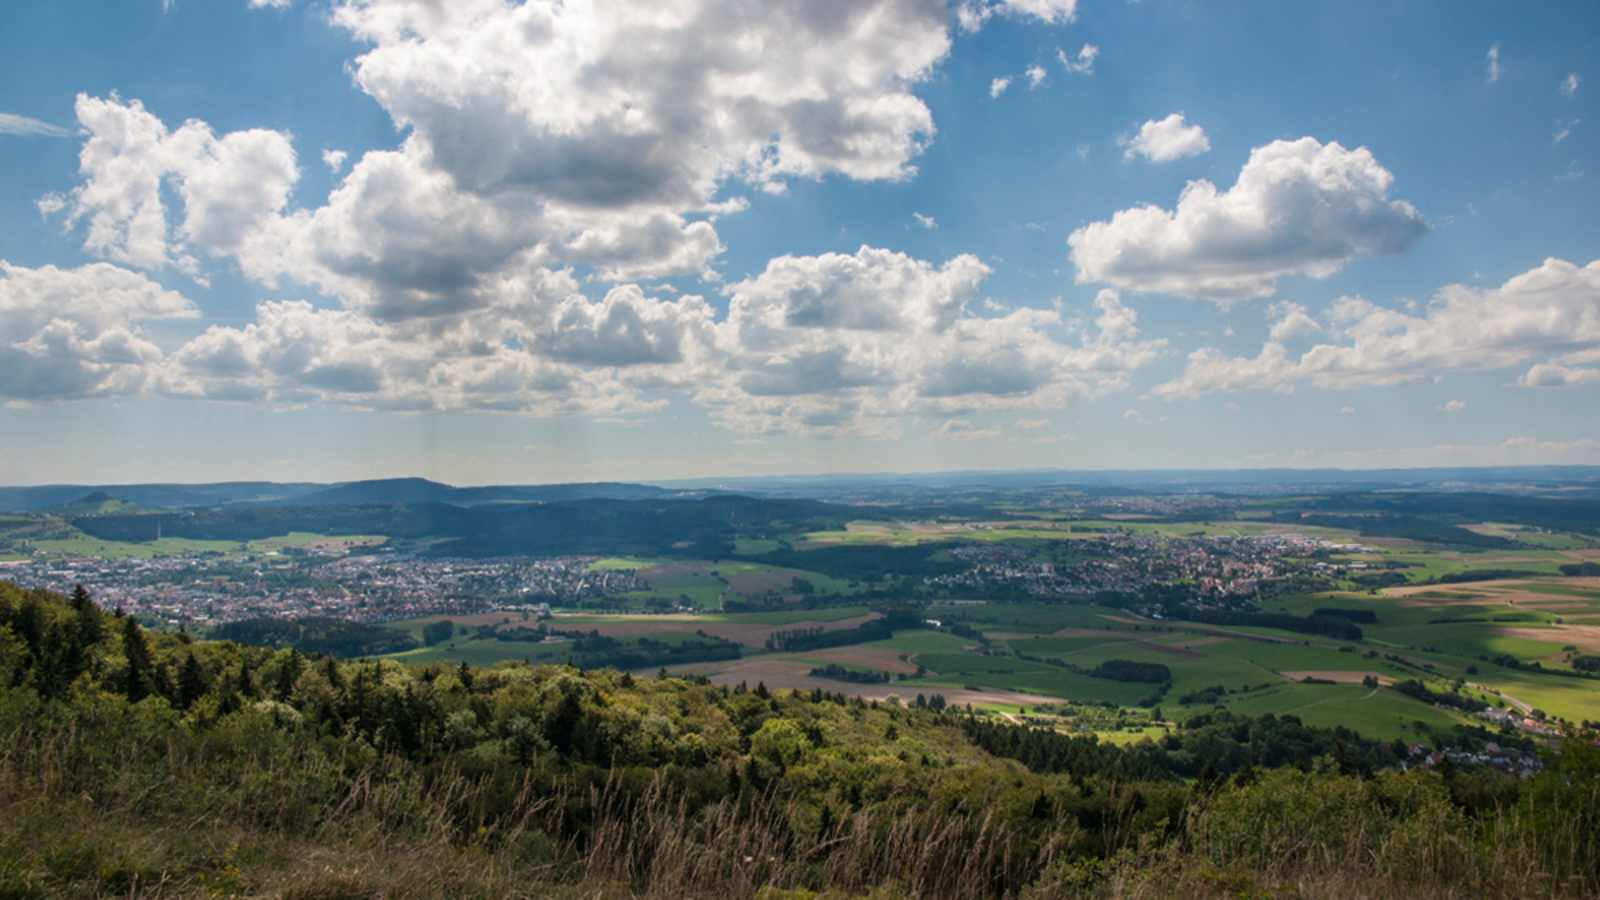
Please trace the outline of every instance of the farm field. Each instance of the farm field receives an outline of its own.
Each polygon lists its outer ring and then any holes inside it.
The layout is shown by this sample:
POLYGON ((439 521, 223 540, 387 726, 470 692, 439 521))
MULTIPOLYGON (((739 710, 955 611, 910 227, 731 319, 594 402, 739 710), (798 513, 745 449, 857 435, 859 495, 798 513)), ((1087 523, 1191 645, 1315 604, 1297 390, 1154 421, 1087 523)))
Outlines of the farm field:
POLYGON ((625 592, 617 596, 622 600, 641 607, 652 602, 685 605, 700 611, 722 610, 725 599, 732 597, 754 598, 781 595, 799 598, 803 593, 830 596, 848 594, 853 589, 847 581, 810 571, 739 560, 698 560, 613 557, 597 560, 588 567, 595 572, 632 572, 649 583, 650 589, 625 592))
POLYGON ((188 556, 207 553, 234 554, 241 552, 241 543, 234 541, 196 540, 180 538, 166 538, 144 542, 107 541, 85 535, 66 538, 32 541, 33 548, 46 555, 66 557, 92 557, 111 560, 188 556))
MULTIPOLYGON (((611 614, 561 613, 543 620, 542 624, 555 631, 595 632, 605 636, 622 638, 650 636, 692 635, 700 632, 740 643, 752 649, 760 649, 772 633, 785 629, 812 627, 826 631, 851 628, 880 617, 863 606, 763 613, 717 613, 611 614)), ((437 615, 388 623, 388 627, 397 628, 419 638, 424 625, 449 619, 460 629, 495 628, 532 628, 542 623, 528 614, 516 611, 492 611, 473 614, 437 615)))
MULTIPOLYGON (((1019 710, 1054 702, 1110 707, 1157 706, 1169 721, 1223 709, 1245 714, 1293 715, 1312 725, 1345 725, 1373 738, 1417 738, 1419 724, 1444 729, 1470 720, 1460 712, 1433 706, 1391 688, 1412 679, 1439 693, 1458 687, 1495 705, 1579 721, 1600 719, 1600 684, 1539 670, 1569 670, 1576 654, 1600 652, 1600 578, 1521 575, 1491 581, 1409 585, 1369 591, 1327 591, 1274 598, 1266 608, 1305 617, 1328 607, 1373 614, 1360 640, 1340 640, 1264 627, 1147 619, 1122 609, 1085 603, 982 601, 954 596, 926 604, 930 627, 898 630, 889 639, 781 654, 765 651, 766 637, 779 629, 816 628, 825 632, 854 628, 876 616, 866 605, 753 613, 696 612, 665 615, 559 614, 549 626, 622 638, 710 635, 736 641, 745 648, 742 659, 672 667, 679 674, 705 675, 715 683, 824 691, 878 699, 940 693, 950 702, 973 702, 998 710, 1019 710), (1112 661, 1160 665, 1171 673, 1168 685, 1120 681, 1088 674, 1112 661), (856 672, 888 673, 888 683, 859 683, 811 675, 811 670, 832 664, 856 672)), ((1464 553, 1385 548, 1383 552, 1430 560, 1431 571, 1554 567, 1568 550, 1464 553)), ((559 646, 458 639, 455 647, 412 652, 407 659, 562 659, 559 646)), ((719 578, 750 590, 771 589, 800 570, 728 561, 686 565, 685 576, 719 578)), ((848 528, 850 540, 899 540, 932 532, 870 524, 848 528)), ((660 564, 642 559, 597 562, 618 569, 660 564)), ((459 625, 494 624, 492 614, 484 619, 457 619, 459 625)))
MULTIPOLYGON (((672 671, 728 684, 816 690, 880 699, 934 694, 1014 714, 1048 704, 1146 716, 1158 709, 1165 722, 1101 730, 1135 735, 1216 710, 1295 716, 1311 724, 1340 724, 1382 739, 1414 737, 1419 723, 1440 728, 1474 719, 1393 689, 1402 682, 1575 722, 1600 720, 1600 682, 1577 677, 1600 652, 1600 578, 1575 570, 1574 563, 1600 560, 1597 538, 1513 522, 1403 517, 1386 532, 1356 514, 1306 512, 1342 528, 1293 520, 1293 510, 1313 498, 1290 496, 1243 503, 1232 517, 1209 521, 1103 507, 1095 516, 1081 516, 1023 503, 985 507, 983 514, 894 518, 892 508, 860 507, 862 517, 800 518, 705 544, 632 542, 615 551, 565 557, 576 591, 518 586, 518 559, 502 561, 510 586, 491 595, 510 610, 462 604, 463 612, 386 623, 422 643, 425 626, 448 618, 457 628, 454 637, 392 657, 409 663, 565 662, 574 657, 575 640, 498 640, 495 631, 543 628, 585 637, 591 649, 580 665, 620 659, 649 675, 644 659, 666 659, 672 671), (1216 602, 1217 572, 1192 566, 1207 556, 1243 567, 1273 561, 1259 594, 1250 588, 1216 602), (1340 610, 1360 625, 1357 633, 1284 622, 1282 614, 1304 618, 1340 610), (1139 594, 1150 587, 1189 597, 1186 607, 1139 594), (541 621, 519 597, 553 603, 556 615, 541 621), (671 652, 639 653, 701 642, 680 658, 716 661, 671 663, 671 652), (1253 603, 1279 620, 1236 615, 1253 603), (897 610, 894 633, 870 624, 897 610), (1242 541, 1286 534, 1306 541, 1242 541), (593 574, 633 575, 649 585, 603 577, 593 574), (767 644, 781 630, 793 644, 767 644), (728 557, 702 557, 713 546, 728 557), (811 673, 831 666, 833 678, 811 673)), ((67 517, 0 516, 0 536, 52 554, 130 560, 160 556, 206 556, 225 569, 250 556, 287 569, 305 552, 334 555, 386 544, 382 534, 327 536, 300 531, 253 541, 175 539, 138 543, 97 540, 72 527, 67 517)), ((424 559, 432 546, 427 535, 397 541, 396 559, 424 559)), ((0 560, 17 546, 0 541, 0 560)))

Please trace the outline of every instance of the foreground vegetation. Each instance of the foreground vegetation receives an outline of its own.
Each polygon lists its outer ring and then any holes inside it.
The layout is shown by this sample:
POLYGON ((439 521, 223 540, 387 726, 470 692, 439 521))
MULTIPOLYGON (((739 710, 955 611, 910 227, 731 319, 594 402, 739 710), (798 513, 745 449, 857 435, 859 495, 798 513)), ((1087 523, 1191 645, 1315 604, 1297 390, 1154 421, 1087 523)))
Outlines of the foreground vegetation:
POLYGON ((1600 890, 1600 750, 1569 740, 1532 780, 1486 772, 1397 770, 1397 747, 1279 717, 1246 720, 1222 713, 1161 740, 1119 747, 976 719, 964 710, 883 706, 820 691, 802 693, 508 663, 492 669, 307 658, 295 652, 151 633, 90 603, 0 586, 0 896, 262 896, 296 897, 439 896, 836 896, 1394 896, 1584 896, 1600 890))

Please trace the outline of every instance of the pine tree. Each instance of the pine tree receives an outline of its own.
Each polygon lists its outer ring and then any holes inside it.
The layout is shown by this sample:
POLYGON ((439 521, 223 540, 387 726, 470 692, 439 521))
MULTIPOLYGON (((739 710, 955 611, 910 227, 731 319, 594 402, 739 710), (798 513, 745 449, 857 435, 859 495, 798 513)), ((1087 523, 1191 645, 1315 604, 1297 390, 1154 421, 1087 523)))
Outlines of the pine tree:
POLYGON ((127 663, 123 679, 123 692, 130 702, 138 702, 150 694, 155 688, 155 669, 148 646, 141 629, 134 618, 126 616, 123 620, 123 648, 127 663))
POLYGON ((72 605, 75 611, 74 631, 73 638, 86 658, 90 648, 104 638, 104 628, 101 618, 101 611, 95 606, 87 591, 79 584, 74 590, 72 597, 72 605))
POLYGON ((324 664, 324 673, 330 685, 337 691, 342 691, 344 687, 344 682, 336 660, 332 657, 326 657, 324 664))
POLYGON ((190 652, 186 656, 179 673, 177 687, 177 704, 180 709, 187 710, 205 694, 208 688, 205 674, 194 654, 190 652))
POLYGON ((252 658, 247 651, 243 656, 237 678, 236 689, 242 696, 248 699, 253 699, 258 695, 253 674, 252 658))
POLYGON ((280 666, 278 670, 275 687, 276 698, 280 701, 287 701, 291 696, 302 669, 301 659, 297 651, 291 648, 288 656, 280 666))

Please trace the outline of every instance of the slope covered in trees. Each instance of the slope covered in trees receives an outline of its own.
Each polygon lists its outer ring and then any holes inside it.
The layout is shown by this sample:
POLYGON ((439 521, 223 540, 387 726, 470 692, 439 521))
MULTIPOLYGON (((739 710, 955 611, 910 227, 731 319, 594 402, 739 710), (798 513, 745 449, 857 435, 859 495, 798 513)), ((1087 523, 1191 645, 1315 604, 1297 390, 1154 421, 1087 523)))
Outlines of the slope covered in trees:
POLYGON ((1198 721, 1162 741, 1123 747, 971 717, 965 710, 880 706, 827 693, 729 689, 691 680, 510 664, 490 669, 353 661, 151 632, 78 598, 0 587, 0 896, 265 896, 298 897, 751 896, 769 890, 903 897, 1032 896, 1394 896, 1462 896, 1591 895, 1600 887, 1600 750, 1571 741, 1531 780, 1485 772, 1397 771, 1397 748, 1306 726, 1289 717, 1198 721))

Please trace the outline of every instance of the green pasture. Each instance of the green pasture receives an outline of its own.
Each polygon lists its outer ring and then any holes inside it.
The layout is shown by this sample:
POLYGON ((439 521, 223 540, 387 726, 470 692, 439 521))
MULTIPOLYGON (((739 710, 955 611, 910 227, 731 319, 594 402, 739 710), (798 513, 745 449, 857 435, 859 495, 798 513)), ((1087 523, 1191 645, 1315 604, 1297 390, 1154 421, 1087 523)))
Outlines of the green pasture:
POLYGON ((1414 740, 1423 736, 1414 725, 1419 722, 1431 728, 1447 730, 1466 720, 1388 689, 1371 689, 1356 685, 1286 684, 1281 686, 1228 698, 1221 707, 1238 714, 1254 716, 1269 714, 1295 716, 1308 725, 1322 727, 1344 726, 1375 739, 1390 740, 1395 739, 1414 740))
POLYGON ((189 556, 210 552, 226 554, 239 552, 243 545, 236 541, 193 540, 182 538, 164 538, 158 541, 138 542, 107 541, 83 535, 70 538, 38 540, 32 542, 34 548, 48 555, 74 557, 92 557, 111 560, 132 559, 146 559, 169 556, 189 556))

